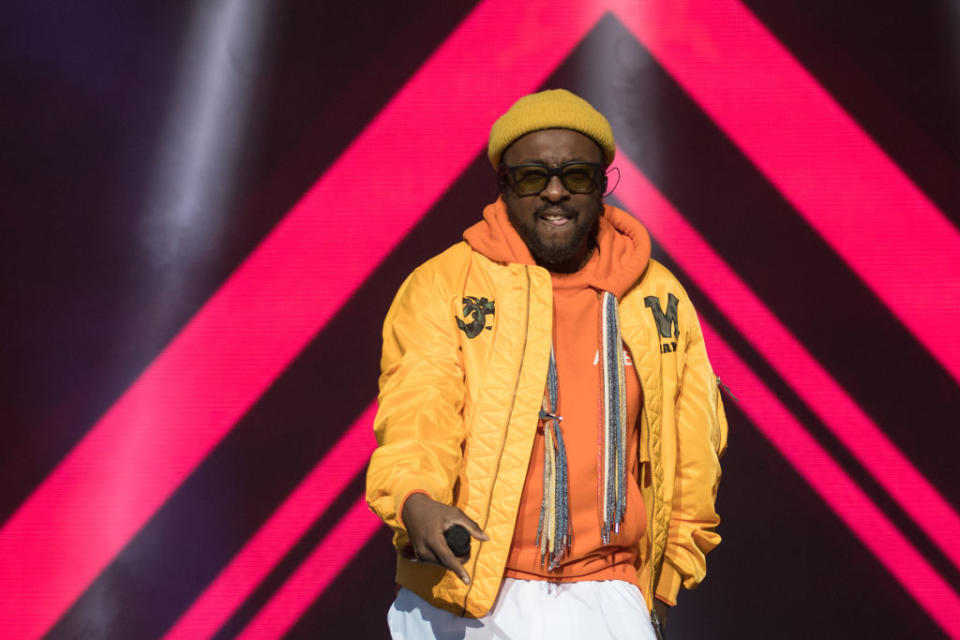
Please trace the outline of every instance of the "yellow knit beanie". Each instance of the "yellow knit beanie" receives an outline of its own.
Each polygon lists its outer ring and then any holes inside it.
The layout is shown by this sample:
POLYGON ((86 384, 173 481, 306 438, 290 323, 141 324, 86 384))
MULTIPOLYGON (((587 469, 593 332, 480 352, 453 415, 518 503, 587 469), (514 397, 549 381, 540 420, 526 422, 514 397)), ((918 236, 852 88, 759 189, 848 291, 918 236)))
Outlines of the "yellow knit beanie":
POLYGON ((564 89, 555 89, 527 95, 516 101, 506 113, 496 120, 491 129, 488 147, 488 157, 494 168, 498 167, 503 153, 508 146, 517 139, 533 131, 556 128, 574 130, 591 138, 601 147, 607 166, 613 161, 616 150, 612 129, 606 118, 585 100, 564 89))

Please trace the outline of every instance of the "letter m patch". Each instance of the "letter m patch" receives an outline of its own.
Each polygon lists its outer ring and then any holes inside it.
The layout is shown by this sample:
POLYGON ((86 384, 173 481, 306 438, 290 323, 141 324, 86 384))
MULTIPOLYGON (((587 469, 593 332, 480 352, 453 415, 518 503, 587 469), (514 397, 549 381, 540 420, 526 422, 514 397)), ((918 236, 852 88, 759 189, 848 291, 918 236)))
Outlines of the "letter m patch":
POLYGON ((644 298, 645 306, 651 309, 656 324, 661 338, 674 339, 673 343, 661 345, 661 349, 666 352, 675 350, 676 346, 675 340, 679 338, 679 330, 677 316, 678 298, 671 293, 668 296, 666 311, 662 309, 660 299, 656 296, 648 296, 644 298))

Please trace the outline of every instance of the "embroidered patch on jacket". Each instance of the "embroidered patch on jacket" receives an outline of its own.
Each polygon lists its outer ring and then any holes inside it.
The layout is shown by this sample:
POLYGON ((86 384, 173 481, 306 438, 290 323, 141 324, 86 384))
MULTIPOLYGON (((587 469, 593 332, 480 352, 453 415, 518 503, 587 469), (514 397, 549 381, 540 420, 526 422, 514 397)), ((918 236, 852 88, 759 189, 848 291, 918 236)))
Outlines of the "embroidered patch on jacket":
POLYGON ((668 353, 676 350, 679 333, 677 314, 678 298, 669 292, 666 312, 662 309, 660 299, 656 296, 648 296, 644 298, 645 306, 651 309, 660 337, 669 341, 661 343, 661 353, 668 353))
POLYGON ((479 335, 484 329, 488 330, 492 330, 492 325, 486 326, 487 316, 493 316, 495 312, 494 309, 494 301, 483 297, 478 298, 471 296, 467 296, 462 299, 463 307, 463 319, 456 318, 458 327, 463 330, 468 338, 473 338, 479 335))

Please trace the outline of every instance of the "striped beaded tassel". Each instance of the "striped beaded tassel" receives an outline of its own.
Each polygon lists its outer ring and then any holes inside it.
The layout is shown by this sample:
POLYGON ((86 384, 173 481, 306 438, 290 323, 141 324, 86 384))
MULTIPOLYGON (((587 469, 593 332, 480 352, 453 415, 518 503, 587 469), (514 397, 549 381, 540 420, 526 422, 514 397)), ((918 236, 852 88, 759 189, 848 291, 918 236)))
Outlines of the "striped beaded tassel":
POLYGON ((626 504, 626 461, 625 457, 626 435, 626 398, 624 360, 618 310, 617 296, 605 291, 601 295, 601 351, 603 407, 601 419, 601 427, 603 438, 601 491, 602 505, 601 511, 603 519, 601 533, 604 544, 609 544, 611 533, 619 533, 619 528, 624 519, 626 504))
POLYGON ((551 347, 546 393, 544 397, 540 415, 544 428, 544 455, 543 492, 536 541, 540 548, 541 566, 545 563, 551 571, 562 561, 569 549, 571 540, 571 528, 569 511, 567 461, 565 448, 560 425, 561 417, 557 415, 558 403, 558 378, 554 353, 551 347))

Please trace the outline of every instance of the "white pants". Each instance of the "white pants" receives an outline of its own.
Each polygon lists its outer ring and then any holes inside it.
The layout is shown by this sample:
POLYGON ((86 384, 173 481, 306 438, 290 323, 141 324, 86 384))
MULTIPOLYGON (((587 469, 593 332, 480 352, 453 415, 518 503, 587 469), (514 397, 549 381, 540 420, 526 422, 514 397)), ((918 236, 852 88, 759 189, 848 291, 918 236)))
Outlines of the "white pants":
POLYGON ((643 596, 637 587, 627 582, 614 580, 608 581, 560 583, 505 578, 491 612, 479 619, 459 617, 447 611, 433 607, 409 590, 401 588, 388 613, 388 625, 394 640, 554 640, 573 639, 610 640, 654 640, 655 636, 643 596))

